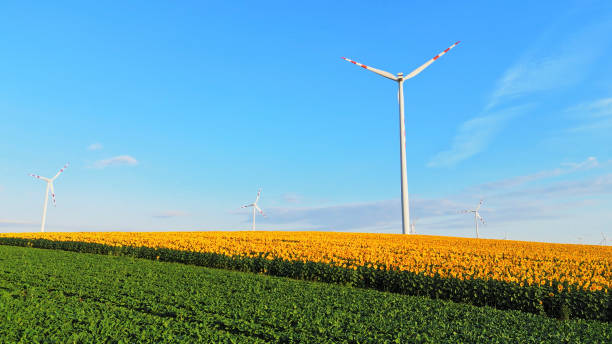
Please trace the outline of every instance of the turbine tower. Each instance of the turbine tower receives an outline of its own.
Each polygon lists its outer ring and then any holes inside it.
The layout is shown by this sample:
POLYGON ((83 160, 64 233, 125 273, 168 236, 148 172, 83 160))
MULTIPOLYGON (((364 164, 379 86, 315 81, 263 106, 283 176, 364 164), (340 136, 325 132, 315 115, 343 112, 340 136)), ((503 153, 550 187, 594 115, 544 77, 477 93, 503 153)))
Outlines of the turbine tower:
POLYGON ((261 189, 259 189, 257 195, 255 202, 253 203, 242 206, 241 208, 253 207, 253 217, 252 228, 253 232, 255 229, 255 225, 256 211, 260 211, 259 212, 262 216, 266 217, 266 216, 260 208, 258 207, 257 202, 259 201, 261 193, 261 189))
POLYGON ((434 57, 421 66, 406 75, 399 73, 396 76, 388 72, 364 65, 344 57, 341 57, 345 60, 363 68, 371 71, 377 74, 397 82, 398 86, 399 117, 400 125, 400 153, 401 175, 402 216, 402 233, 406 234, 410 233, 410 228, 408 190, 406 164, 405 124, 404 117, 404 107, 403 86, 403 82, 416 76, 436 60, 458 44, 459 44, 459 41, 434 57))
POLYGON ((52 178, 48 178, 33 174, 29 175, 41 180, 45 181, 47 184, 45 195, 41 225, 41 232, 44 232, 46 217, 47 208, 48 202, 48 197, 49 193, 51 193, 53 205, 56 206, 55 194, 54 192, 53 181, 58 178, 59 175, 69 166, 68 162, 64 167, 60 169, 58 173, 52 178))
POLYGON ((476 209, 472 210, 464 210, 460 212, 463 213, 474 213, 475 226, 476 230, 476 238, 479 238, 478 221, 479 220, 484 224, 482 225, 486 224, 484 220, 480 214, 479 215, 479 210, 481 207, 483 203, 483 201, 482 199, 476 209))

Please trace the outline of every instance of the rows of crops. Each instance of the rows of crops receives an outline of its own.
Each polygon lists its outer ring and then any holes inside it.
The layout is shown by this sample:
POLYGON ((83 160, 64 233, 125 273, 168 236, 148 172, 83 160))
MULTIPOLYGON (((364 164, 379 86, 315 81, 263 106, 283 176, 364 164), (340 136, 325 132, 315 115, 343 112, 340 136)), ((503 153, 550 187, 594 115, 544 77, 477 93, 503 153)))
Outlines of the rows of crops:
MULTIPOLYGON (((416 273, 391 267, 358 265, 346 266, 331 263, 273 258, 267 253, 254 256, 253 251, 248 255, 235 255, 164 248, 125 246, 116 243, 112 245, 73 241, 65 241, 0 237, 0 244, 27 246, 83 252, 122 255, 220 268, 254 272, 293 278, 344 284, 361 287, 448 300, 482 306, 486 305, 500 309, 513 309, 538 314, 546 314, 552 317, 592 319, 606 321, 612 321, 612 304, 608 289, 592 291, 581 288, 577 288, 555 281, 550 285, 527 285, 490 279, 444 277, 437 275, 431 276, 422 272, 416 273)), ((59 237, 63 236, 70 237, 69 232, 48 235, 59 237)), ((120 235, 138 237, 139 233, 120 233, 120 235)), ((168 233, 160 233, 159 235, 149 234, 153 237, 162 237, 168 233)), ((95 232, 91 237, 99 237, 95 232)), ((87 239, 87 233, 82 236, 87 239)))
POLYGON ((514 311, 504 311, 408 296, 320 283, 315 283, 148 260, 6 246, 0 246, 0 341, 10 343, 62 342, 98 343, 102 342, 125 343, 204 342, 227 343, 305 342, 314 343, 458 343, 608 343, 612 341, 612 326, 608 323, 580 320, 561 321, 514 311))
POLYGON ((90 242, 121 246, 147 246, 189 251, 218 253, 230 256, 259 256, 263 254, 270 258, 329 263, 343 267, 372 266, 392 267, 404 271, 464 279, 491 279, 528 285, 551 285, 555 282, 561 282, 560 287, 578 288, 593 291, 612 288, 612 246, 570 245, 512 241, 411 235, 405 236, 382 234, 314 232, 106 232, 87 232, 83 233, 42 233, 0 234, 5 237, 16 236, 24 238, 44 238, 49 240, 90 242))

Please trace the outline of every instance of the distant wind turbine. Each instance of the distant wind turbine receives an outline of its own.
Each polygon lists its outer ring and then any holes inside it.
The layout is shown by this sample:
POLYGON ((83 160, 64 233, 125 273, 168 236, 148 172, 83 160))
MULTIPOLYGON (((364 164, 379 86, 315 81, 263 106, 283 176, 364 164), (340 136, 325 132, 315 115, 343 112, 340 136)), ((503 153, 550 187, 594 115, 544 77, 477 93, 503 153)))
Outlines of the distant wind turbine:
POLYGON ((479 220, 484 224, 482 225, 486 224, 484 220, 480 214, 479 215, 479 210, 481 207, 483 203, 483 201, 482 199, 476 209, 472 210, 464 210, 460 212, 463 213, 474 213, 475 224, 476 232, 476 238, 479 238, 478 221, 479 220))
POLYGON ((416 231, 415 226, 416 228, 416 223, 418 220, 418 218, 414 218, 412 221, 410 230, 410 234, 417 234, 416 231))
POLYGON ((607 245, 607 239, 606 235, 602 232, 601 231, 602 239, 599 243, 599 245, 605 245, 603 246, 607 245))
POLYGON ((406 164, 405 122, 404 119, 404 107, 403 84, 404 81, 412 78, 421 72, 440 57, 461 42, 457 42, 422 65, 408 74, 398 73, 397 76, 385 71, 370 67, 344 57, 341 57, 345 60, 363 68, 371 71, 377 74, 397 82, 398 84, 399 119, 400 123, 400 147, 401 179, 402 213, 402 234, 409 234, 410 230, 409 206, 407 177, 406 164))
POLYGON ((257 195, 255 202, 253 203, 242 206, 241 208, 253 207, 253 216, 252 229, 254 232, 255 228, 255 223, 256 211, 258 211, 262 216, 266 217, 266 216, 260 208, 258 207, 257 202, 259 201, 261 193, 261 189, 259 189, 257 195))
POLYGON ((48 201, 49 192, 51 193, 53 205, 56 206, 55 194, 54 192, 53 181, 58 178, 59 175, 69 166, 68 162, 64 167, 60 169, 58 173, 52 178, 48 178, 33 174, 29 175, 41 180, 45 181, 47 184, 45 195, 41 225, 41 232, 45 232, 44 231, 48 201))

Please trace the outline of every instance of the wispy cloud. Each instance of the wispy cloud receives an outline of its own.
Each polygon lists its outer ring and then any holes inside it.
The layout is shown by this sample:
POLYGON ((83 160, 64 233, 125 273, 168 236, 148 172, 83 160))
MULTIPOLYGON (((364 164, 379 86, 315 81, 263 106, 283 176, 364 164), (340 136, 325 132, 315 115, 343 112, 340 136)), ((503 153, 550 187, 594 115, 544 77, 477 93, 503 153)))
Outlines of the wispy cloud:
POLYGON ((187 216, 190 214, 188 213, 183 211, 177 210, 167 210, 169 211, 164 211, 157 213, 153 215, 154 218, 163 219, 181 217, 187 216))
MULTIPOLYGON (((599 162, 596 157, 589 157, 579 162, 562 163, 556 168, 474 186, 445 198, 416 198, 411 195, 410 211, 411 219, 420 218, 416 228, 420 234, 472 235, 473 220, 458 212, 463 209, 473 208, 483 194, 485 202, 481 210, 489 225, 483 228, 482 233, 485 237, 498 236, 501 229, 514 227, 513 236, 527 238, 534 236, 529 231, 531 227, 522 228, 526 224, 532 224, 540 221, 553 222, 563 220, 575 220, 578 214, 602 205, 612 193, 612 173, 569 180, 558 180, 557 177, 566 176, 575 173, 600 169, 612 161, 599 162), (474 190, 481 191, 480 197, 473 197, 474 190), (534 186, 529 183, 537 180, 541 182, 534 186)), ((401 229, 401 208, 399 198, 366 203, 342 204, 320 207, 277 207, 268 209, 268 217, 264 223, 271 225, 283 226, 287 229, 295 228, 315 230, 398 233, 401 229)), ((550 229, 544 226, 538 239, 558 240, 550 229)))
POLYGON ((103 149, 103 145, 99 143, 93 143, 88 146, 87 149, 88 150, 92 151, 99 150, 103 149))
POLYGON ((543 36, 539 38, 533 48, 528 51, 511 67, 507 70, 499 81, 491 96, 487 109, 519 97, 540 92, 563 88, 577 83, 585 79, 595 60, 600 57, 611 40, 609 33, 612 28, 612 21, 607 20, 590 24, 568 36, 551 42, 548 38, 543 36))
POLYGON ((383 230, 386 228, 396 227, 401 216, 399 201, 393 200, 358 204, 347 204, 323 207, 297 207, 291 208, 283 207, 269 208, 267 223, 276 224, 298 224, 303 227, 320 230, 335 230, 339 231, 348 230, 361 230, 367 228, 375 228, 378 230, 383 230))
POLYGON ((550 185, 534 188, 510 192, 500 195, 499 197, 532 197, 556 199, 576 197, 591 196, 608 195, 612 194, 612 173, 575 181, 562 181, 550 185))
MULTIPOLYGON (((594 60, 600 56, 607 43, 611 40, 609 31, 612 26, 612 22, 603 22, 589 26, 569 37, 561 44, 549 45, 540 40, 538 47, 527 52, 516 63, 506 70, 498 81, 480 115, 461 124, 452 142, 450 149, 438 153, 428 162, 427 167, 445 167, 454 165, 473 156, 486 149, 488 145, 508 122, 529 110, 529 106, 521 105, 517 102, 535 104, 534 100, 526 97, 547 91, 564 88, 582 81, 585 77, 594 60), (595 45, 592 40, 599 40, 595 45)), ((606 119, 605 123, 600 124, 612 125, 612 120, 606 119)))
POLYGON ((569 129, 569 131, 576 132, 583 131, 608 129, 612 128, 612 97, 604 98, 593 101, 580 104, 572 107, 565 111, 573 118, 582 120, 582 124, 569 129))
POLYGON ((601 165, 595 157, 589 157, 580 163, 567 163, 561 164, 561 167, 549 170, 545 170, 527 175, 513 177, 493 182, 485 183, 469 188, 468 191, 473 192, 492 192, 522 185, 532 181, 553 177, 559 176, 583 170, 587 170, 597 167, 601 165))
POLYGON ((521 61, 506 71, 504 75, 500 80, 490 99, 489 103, 486 108, 488 110, 499 104, 519 97, 538 92, 561 88, 574 84, 582 79, 584 76, 583 70, 588 66, 593 59, 594 54, 589 50, 582 51, 560 52, 558 56, 532 57, 526 57, 521 61))
POLYGON ((296 204, 301 202, 302 201, 302 197, 301 196, 294 193, 286 193, 281 196, 284 202, 287 203, 296 204))
MULTIPOLYGON (((342 231, 397 232, 401 227, 401 204, 399 199, 391 199, 365 203, 344 204, 320 207, 277 207, 268 209, 267 224, 279 224, 294 227, 298 226, 303 229, 342 231)), ((411 217, 416 218, 427 218, 453 215, 465 205, 458 202, 446 199, 424 199, 420 198, 411 202, 411 217)))
POLYGON ((30 227, 36 225, 38 224, 30 221, 14 220, 0 219, 0 227, 30 227))
POLYGON ((128 155, 123 155, 114 157, 97 161, 93 165, 93 167, 98 168, 104 168, 110 166, 123 166, 125 165, 130 166, 134 166, 138 164, 138 161, 134 158, 128 155))
POLYGON ((473 118, 463 123, 459 128, 457 133, 453 139, 450 149, 438 153, 429 160, 427 167, 444 167, 451 166, 472 156, 484 150, 500 131, 504 127, 507 122, 524 113, 531 107, 529 104, 509 108, 492 113, 487 113, 484 116, 473 118))

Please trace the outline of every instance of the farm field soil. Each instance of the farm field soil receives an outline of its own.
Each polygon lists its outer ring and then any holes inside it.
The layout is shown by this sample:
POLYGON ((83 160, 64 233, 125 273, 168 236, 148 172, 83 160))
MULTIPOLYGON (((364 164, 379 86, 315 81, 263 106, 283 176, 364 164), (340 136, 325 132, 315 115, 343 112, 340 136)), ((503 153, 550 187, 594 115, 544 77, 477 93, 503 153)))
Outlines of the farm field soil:
POLYGON ((0 342, 13 343, 62 342, 129 343, 197 342, 244 343, 286 342, 322 343, 610 343, 612 339, 612 325, 605 322, 581 320, 562 321, 515 311, 505 311, 397 294, 259 275, 139 259, 20 247, 0 246, 0 342))

